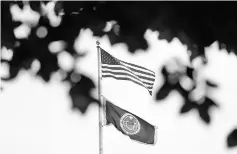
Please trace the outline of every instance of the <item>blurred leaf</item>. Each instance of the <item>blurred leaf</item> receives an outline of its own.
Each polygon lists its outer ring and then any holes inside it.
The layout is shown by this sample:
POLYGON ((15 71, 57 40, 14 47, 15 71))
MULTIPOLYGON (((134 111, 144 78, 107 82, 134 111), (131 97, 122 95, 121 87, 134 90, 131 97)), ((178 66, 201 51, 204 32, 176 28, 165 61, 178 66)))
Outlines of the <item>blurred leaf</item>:
MULTIPOLYGON (((4 1, 5 2, 1 2, 1 47, 5 46, 7 48, 13 48, 15 44, 16 39, 13 32, 14 28, 19 26, 22 23, 18 22, 14 22, 12 21, 12 17, 10 11, 10 6, 12 2, 4 1)), ((21 3, 23 2, 18 2, 21 3)))
POLYGON ((179 83, 178 83, 175 88, 180 94, 183 98, 184 99, 183 104, 182 108, 181 106, 179 113, 180 111, 180 114, 183 114, 188 112, 192 110, 193 108, 194 110, 196 106, 195 101, 194 103, 191 99, 190 101, 189 95, 191 92, 192 91, 188 91, 183 88, 182 87, 179 83))
POLYGON ((54 11, 57 16, 59 15, 60 11, 64 10, 63 9, 63 1, 56 1, 54 11))
POLYGON ((19 8, 23 9, 24 5, 24 2, 22 1, 15 1, 14 3, 12 0, 11 4, 13 2, 13 3, 18 5, 19 7, 19 8))
POLYGON ((237 128, 236 128, 230 132, 227 137, 227 146, 230 148, 236 147, 237 145, 237 128))
POLYGON ((208 111, 203 110, 199 110, 199 114, 201 119, 206 123, 209 124, 210 122, 210 116, 208 112, 208 111))
POLYGON ((182 95, 184 100, 183 105, 180 110, 180 114, 183 114, 188 112, 192 110, 192 109, 196 109, 196 105, 197 106, 195 102, 191 100, 190 101, 189 94, 191 92, 184 90, 180 85, 180 88, 177 88, 178 92, 182 95))
POLYGON ((156 99, 159 100, 165 99, 173 89, 173 85, 170 85, 166 80, 164 84, 161 88, 160 88, 156 95, 156 99))
POLYGON ((194 79, 193 75, 194 69, 190 67, 187 67, 187 72, 186 73, 189 78, 193 80, 194 79))
POLYGON ((32 10, 37 11, 35 12, 40 12, 40 8, 41 4, 40 3, 42 2, 38 1, 29 1, 29 4, 32 10))
POLYGON ((207 97, 205 97, 204 100, 204 102, 199 105, 198 103, 197 108, 197 109, 199 112, 199 114, 203 121, 207 123, 208 124, 210 123, 210 119, 211 120, 209 111, 211 107, 219 107, 214 101, 207 97))
POLYGON ((180 110, 180 114, 183 114, 189 112, 192 108, 193 110, 193 105, 189 103, 184 103, 180 110))
POLYGON ((72 71, 66 72, 63 73, 67 73, 66 77, 62 79, 63 82, 67 82, 70 83, 71 87, 72 86, 78 83, 79 82, 80 82, 82 75, 78 73, 74 70, 70 70, 72 71))
POLYGON ((211 107, 219 107, 214 101, 207 97, 205 97, 198 101, 204 101, 202 102, 197 102, 190 99, 192 98, 188 97, 192 90, 190 91, 186 91, 186 90, 182 88, 180 84, 177 84, 175 88, 181 95, 184 99, 183 105, 180 110, 180 114, 183 114, 188 112, 192 110, 192 109, 196 109, 198 112, 200 117, 204 122, 208 124, 210 123, 211 119, 209 111, 211 107))
POLYGON ((161 88, 160 88, 156 94, 156 100, 161 100, 166 98, 173 89, 174 89, 175 85, 170 84, 168 79, 169 73, 168 73, 166 68, 164 65, 162 69, 162 74, 164 78, 164 83, 161 88))
POLYGON ((219 86, 217 84, 209 80, 206 80, 207 87, 208 86, 212 88, 217 88, 219 86))
POLYGON ((86 110, 91 103, 98 103, 98 100, 94 99, 91 95, 91 92, 95 87, 94 83, 87 77, 83 75, 82 76, 80 81, 74 85, 72 87, 69 92, 69 94, 71 98, 73 104, 72 107, 77 109, 81 111, 83 113, 85 113, 86 110))

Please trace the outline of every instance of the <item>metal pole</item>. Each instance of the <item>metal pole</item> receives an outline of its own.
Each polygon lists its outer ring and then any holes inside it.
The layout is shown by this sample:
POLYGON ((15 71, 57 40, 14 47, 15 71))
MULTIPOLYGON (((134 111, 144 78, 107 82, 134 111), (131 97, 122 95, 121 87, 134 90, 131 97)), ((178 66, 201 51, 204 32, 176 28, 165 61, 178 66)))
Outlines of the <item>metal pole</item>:
POLYGON ((103 106, 102 102, 103 102, 101 99, 101 60, 100 45, 99 47, 100 43, 99 41, 96 41, 98 53, 98 91, 99 105, 98 110, 99 108, 99 154, 103 154, 103 137, 102 120, 103 106))

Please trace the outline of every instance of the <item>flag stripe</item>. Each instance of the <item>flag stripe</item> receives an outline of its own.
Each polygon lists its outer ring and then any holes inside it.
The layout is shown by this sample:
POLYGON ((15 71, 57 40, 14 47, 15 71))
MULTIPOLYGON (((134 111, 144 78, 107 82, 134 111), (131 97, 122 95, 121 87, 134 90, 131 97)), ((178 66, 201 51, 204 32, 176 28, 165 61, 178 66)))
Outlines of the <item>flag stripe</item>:
POLYGON ((145 84, 146 87, 151 86, 152 88, 153 84, 153 83, 144 82, 142 81, 143 82, 139 81, 136 77, 135 79, 134 76, 126 72, 117 72, 109 71, 105 70, 107 71, 102 70, 103 75, 104 74, 107 73, 111 73, 116 76, 117 75, 129 76, 130 77, 134 79, 134 80, 138 80, 138 81, 142 83, 140 84, 145 84))
POLYGON ((116 74, 120 74, 120 73, 124 74, 128 74, 128 75, 133 77, 138 80, 144 83, 144 84, 151 85, 151 86, 155 83, 153 82, 145 79, 139 78, 138 78, 133 74, 131 74, 131 73, 124 70, 119 71, 121 70, 113 70, 107 69, 103 69, 104 72, 102 73, 112 72, 116 74))
MULTIPOLYGON (((112 75, 118 78, 122 77, 120 78, 126 77, 130 78, 130 79, 135 81, 138 82, 144 86, 142 87, 145 87, 149 89, 152 89, 154 87, 151 85, 146 85, 140 81, 136 79, 135 79, 132 77, 125 75, 117 75, 113 73, 104 73, 104 75, 112 75)), ((103 76, 102 75, 102 77, 103 77, 103 76)))
POLYGON ((128 65, 140 68, 148 71, 152 73, 153 74, 154 74, 156 73, 144 67, 130 63, 120 60, 119 61, 128 65))
POLYGON ((134 73, 126 70, 127 69, 122 68, 118 69, 120 70, 116 69, 103 68, 102 71, 104 70, 105 71, 119 72, 124 73, 128 73, 129 74, 138 80, 143 81, 141 82, 147 83, 153 85, 154 81, 150 80, 149 80, 145 77, 143 77, 143 76, 139 78, 140 77, 138 77, 134 74, 132 74, 134 73))
POLYGON ((127 76, 119 77, 112 74, 103 74, 102 77, 110 77, 121 80, 128 80, 140 85, 144 87, 144 85, 139 82, 136 81, 132 79, 127 76))
MULTIPOLYGON (((138 80, 142 82, 140 78, 135 74, 133 73, 135 72, 133 72, 127 68, 120 65, 117 65, 121 67, 119 68, 124 68, 124 71, 131 73, 129 74, 131 75, 138 80)), ((110 68, 110 70, 114 70, 112 69, 110 68)), ((103 64, 102 67, 103 69, 103 64)), ((109 67, 112 65, 108 66, 109 67)))
MULTIPOLYGON (((131 79, 132 78, 126 77, 128 76, 123 77, 119 77, 112 75, 102 75, 102 77, 109 77, 120 80, 127 80, 133 82, 146 88, 148 87, 146 87, 142 84, 141 83, 131 79)), ((149 91, 150 94, 152 92, 148 89, 146 89, 149 91)))
POLYGON ((114 65, 102 64, 103 69, 104 68, 111 69, 119 70, 123 70, 125 69, 130 71, 139 77, 143 78, 144 79, 149 80, 154 82, 155 81, 155 77, 153 76, 151 76, 147 74, 143 73, 139 71, 134 70, 134 69, 132 70, 129 68, 125 66, 121 65, 114 65))
MULTIPOLYGON (((132 77, 142 83, 140 84, 144 84, 142 82, 138 77, 128 70, 125 71, 128 72, 129 72, 132 77)), ((103 70, 102 69, 102 71, 103 71, 103 70)), ((111 69, 111 71, 112 71, 112 70, 111 69)), ((102 73, 103 75, 103 72, 102 73)))
POLYGON ((143 69, 138 68, 134 67, 132 67, 128 65, 122 63, 120 64, 132 70, 133 71, 143 74, 145 74, 149 76, 155 77, 155 74, 150 72, 143 69))

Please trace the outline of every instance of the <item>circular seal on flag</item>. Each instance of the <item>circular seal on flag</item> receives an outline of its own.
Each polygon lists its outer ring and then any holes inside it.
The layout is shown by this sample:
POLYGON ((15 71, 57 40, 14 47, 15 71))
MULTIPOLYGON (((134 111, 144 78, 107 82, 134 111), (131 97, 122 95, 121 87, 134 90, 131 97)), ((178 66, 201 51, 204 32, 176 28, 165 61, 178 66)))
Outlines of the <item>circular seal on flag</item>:
POLYGON ((120 119, 120 126, 125 133, 129 135, 133 135, 138 133, 140 130, 140 124, 137 118, 131 114, 127 113, 125 113, 120 119))

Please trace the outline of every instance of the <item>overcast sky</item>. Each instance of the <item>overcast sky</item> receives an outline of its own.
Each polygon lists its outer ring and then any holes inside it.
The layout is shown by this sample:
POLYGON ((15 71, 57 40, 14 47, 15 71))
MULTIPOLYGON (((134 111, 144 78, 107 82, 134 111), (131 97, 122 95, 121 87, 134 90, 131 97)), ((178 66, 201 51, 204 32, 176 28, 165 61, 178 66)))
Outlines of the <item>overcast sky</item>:
MULTIPOLYGON (((158 126, 158 131, 157 142, 155 146, 146 145, 135 142, 115 129, 112 125, 103 128, 103 144, 104 154, 122 154, 131 153, 142 154, 146 153, 153 154, 169 154, 173 153, 192 154, 233 154, 237 152, 237 149, 229 150, 226 146, 226 137, 231 129, 237 126, 237 121, 231 117, 237 117, 236 107, 237 73, 236 69, 237 59, 235 56, 227 54, 225 50, 219 51, 217 41, 206 49, 209 62, 207 67, 202 70, 201 79, 206 77, 212 79, 221 86, 217 90, 213 90, 210 95, 221 106, 210 111, 212 120, 211 125, 204 124, 196 111, 192 111, 185 115, 179 115, 179 110, 182 104, 182 99, 177 92, 172 92, 166 100, 157 102, 153 97, 151 97, 146 89, 129 81, 120 81, 108 78, 103 80, 102 85, 102 94, 115 104, 137 115, 152 124, 158 126)), ((69 86, 59 81, 61 77, 59 73, 55 73, 49 83, 43 82, 40 78, 33 75, 38 66, 36 61, 29 72, 21 71, 18 77, 11 82, 7 83, 3 82, 4 90, 0 95, 0 153, 5 154, 63 154, 67 153, 74 154, 95 154, 99 152, 98 135, 98 107, 95 105, 91 105, 84 116, 79 111, 71 110, 71 103, 68 94, 69 86)), ((149 43, 149 47, 146 52, 140 51, 134 55, 128 52, 126 44, 119 44, 111 46, 107 37, 99 38, 93 38, 91 30, 87 29, 81 32, 80 36, 76 39, 75 46, 78 52, 85 52, 87 56, 76 63, 77 70, 90 77, 97 84, 97 57, 96 40, 99 40, 102 48, 117 58, 129 62, 140 65, 155 71, 157 76, 153 91, 153 95, 163 83, 163 79, 160 73, 161 66, 173 57, 177 57, 186 64, 189 64, 188 59, 187 48, 176 39, 169 43, 163 40, 157 40, 158 32, 152 32, 148 29, 144 36, 149 43)), ((65 52, 59 54, 59 58, 60 67, 66 70, 73 68, 72 57, 65 52)), ((2 64, 1 69, 2 76, 7 75, 7 66, 2 64)), ((97 95, 96 89, 93 96, 97 95)))

